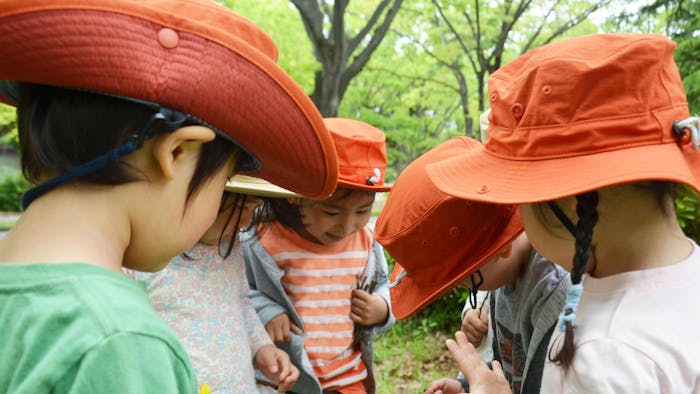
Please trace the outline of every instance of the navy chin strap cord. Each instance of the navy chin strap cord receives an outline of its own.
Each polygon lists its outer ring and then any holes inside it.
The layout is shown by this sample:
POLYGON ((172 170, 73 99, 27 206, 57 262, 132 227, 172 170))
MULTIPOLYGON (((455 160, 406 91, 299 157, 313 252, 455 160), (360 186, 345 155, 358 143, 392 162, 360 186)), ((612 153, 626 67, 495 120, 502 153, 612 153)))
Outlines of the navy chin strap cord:
POLYGON ((24 193, 21 198, 21 205, 23 212, 37 198, 59 185, 97 171, 109 165, 119 162, 123 156, 127 155, 139 149, 143 144, 147 140, 158 134, 165 132, 171 132, 182 126, 185 121, 188 120, 188 116, 182 112, 162 107, 158 107, 157 111, 148 121, 140 134, 135 134, 129 137, 124 143, 100 156, 76 167, 33 188, 24 193))
POLYGON ((469 289, 469 299, 470 305, 472 309, 477 309, 478 307, 477 299, 477 295, 479 288, 483 283, 483 276, 480 270, 476 270, 470 277, 472 286, 469 289), (475 274, 478 278, 478 281, 475 280, 475 274))
POLYGON ((576 231, 575 226, 573 223, 560 208, 554 201, 546 202, 550 208, 559 220, 574 237, 576 237, 576 231))

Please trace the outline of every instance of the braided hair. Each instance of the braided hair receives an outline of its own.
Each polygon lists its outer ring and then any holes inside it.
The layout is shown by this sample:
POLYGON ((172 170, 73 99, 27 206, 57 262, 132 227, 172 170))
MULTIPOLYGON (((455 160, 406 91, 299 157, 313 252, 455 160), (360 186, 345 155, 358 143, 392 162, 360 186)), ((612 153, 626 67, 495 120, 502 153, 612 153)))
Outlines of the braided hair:
POLYGON ((575 239, 575 251, 570 278, 573 286, 567 293, 567 301, 560 317, 562 322, 560 328, 565 333, 562 347, 558 354, 553 356, 550 349, 549 359, 557 365, 562 366, 566 372, 572 364, 575 352, 574 339, 575 316, 578 303, 582 290, 582 282, 589 262, 593 254, 592 245, 593 229, 598 220, 597 208, 599 197, 596 191, 576 195, 577 203, 576 209, 578 218, 574 233, 575 239))

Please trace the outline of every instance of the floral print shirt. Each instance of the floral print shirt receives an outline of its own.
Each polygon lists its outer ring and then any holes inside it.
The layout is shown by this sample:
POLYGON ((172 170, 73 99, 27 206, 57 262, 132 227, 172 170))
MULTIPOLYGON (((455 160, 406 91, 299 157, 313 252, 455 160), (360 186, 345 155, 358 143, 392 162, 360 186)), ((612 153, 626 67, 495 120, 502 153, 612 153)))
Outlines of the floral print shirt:
POLYGON ((230 257, 224 260, 219 254, 217 245, 198 244, 183 255, 174 258, 166 268, 156 273, 128 272, 130 276, 147 282, 149 296, 155 308, 163 319, 172 327, 186 348, 192 360, 200 387, 207 386, 212 393, 258 393, 254 375, 253 358, 261 346, 272 343, 254 308, 250 304, 247 294, 249 289, 245 273, 245 267, 237 243, 230 257))

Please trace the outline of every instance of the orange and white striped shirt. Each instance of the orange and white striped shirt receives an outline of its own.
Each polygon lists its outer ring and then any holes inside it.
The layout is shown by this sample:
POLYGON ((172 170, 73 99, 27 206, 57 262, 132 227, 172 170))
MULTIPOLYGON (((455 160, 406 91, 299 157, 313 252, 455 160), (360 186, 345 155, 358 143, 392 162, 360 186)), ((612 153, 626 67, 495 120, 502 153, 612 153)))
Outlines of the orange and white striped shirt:
POLYGON ((357 277, 362 273, 371 251, 373 239, 370 229, 364 228, 335 245, 322 245, 306 240, 295 232, 275 222, 267 228, 260 242, 284 272, 282 283, 286 293, 303 321, 306 334, 305 349, 323 389, 335 389, 362 381, 367 377, 367 368, 362 360, 360 347, 353 344, 353 321, 349 318, 350 308, 351 292, 356 286, 357 277))

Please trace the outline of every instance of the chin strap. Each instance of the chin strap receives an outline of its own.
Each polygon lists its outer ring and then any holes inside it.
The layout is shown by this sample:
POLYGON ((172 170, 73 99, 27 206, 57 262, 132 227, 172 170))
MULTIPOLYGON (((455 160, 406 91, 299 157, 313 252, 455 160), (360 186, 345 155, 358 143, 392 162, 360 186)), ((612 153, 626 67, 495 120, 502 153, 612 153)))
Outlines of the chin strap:
POLYGON ((119 146, 94 159, 79 165, 64 173, 30 189, 23 194, 20 201, 23 212, 37 198, 54 188, 60 185, 97 171, 120 161, 125 156, 139 149, 143 144, 147 140, 158 134, 165 132, 171 132, 182 126, 183 123, 188 120, 188 116, 182 112, 163 107, 159 107, 156 113, 148 120, 141 133, 132 135, 124 142, 119 146))

